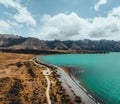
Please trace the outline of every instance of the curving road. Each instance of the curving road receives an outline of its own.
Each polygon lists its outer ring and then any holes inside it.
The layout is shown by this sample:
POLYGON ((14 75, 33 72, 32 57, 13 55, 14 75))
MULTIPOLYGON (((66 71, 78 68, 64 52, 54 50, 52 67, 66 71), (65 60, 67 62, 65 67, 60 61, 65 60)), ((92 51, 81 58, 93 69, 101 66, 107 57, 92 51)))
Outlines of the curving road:
POLYGON ((79 84, 78 83, 75 79, 71 78, 67 73, 65 73, 63 69, 57 66, 54 66, 57 68, 57 72, 61 75, 61 82, 62 80, 64 84, 65 81, 70 87, 71 85, 71 88, 77 96, 81 96, 83 102, 81 103, 84 104, 101 104, 98 102, 96 102, 94 98, 89 94, 88 94, 87 90, 86 90, 79 84))
MULTIPOLYGON (((65 73, 63 69, 57 66, 53 65, 53 66, 57 68, 57 71, 60 76, 61 74, 61 80, 64 84, 66 82, 71 88, 77 96, 81 96, 82 100, 82 104, 100 104, 100 103, 95 101, 95 100, 87 91, 87 90, 82 87, 74 78, 75 77, 71 77, 66 73, 65 73)), ((43 75, 44 75, 47 81, 46 98, 47 97, 48 104, 51 104, 50 94, 49 94, 51 82, 50 81, 49 76, 52 72, 49 68, 45 66, 46 70, 43 71, 43 75)))

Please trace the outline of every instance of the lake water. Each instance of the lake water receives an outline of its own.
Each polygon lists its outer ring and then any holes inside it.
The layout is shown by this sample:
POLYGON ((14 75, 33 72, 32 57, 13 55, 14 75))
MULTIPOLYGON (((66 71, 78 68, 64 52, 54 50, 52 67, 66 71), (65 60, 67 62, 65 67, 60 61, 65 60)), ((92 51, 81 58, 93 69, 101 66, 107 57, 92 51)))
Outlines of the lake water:
POLYGON ((50 64, 60 65, 75 66, 79 66, 84 72, 76 75, 78 78, 82 83, 85 88, 96 98, 104 104, 120 104, 120 53, 111 53, 109 54, 68 54, 58 55, 42 56, 41 59, 46 62, 50 64))

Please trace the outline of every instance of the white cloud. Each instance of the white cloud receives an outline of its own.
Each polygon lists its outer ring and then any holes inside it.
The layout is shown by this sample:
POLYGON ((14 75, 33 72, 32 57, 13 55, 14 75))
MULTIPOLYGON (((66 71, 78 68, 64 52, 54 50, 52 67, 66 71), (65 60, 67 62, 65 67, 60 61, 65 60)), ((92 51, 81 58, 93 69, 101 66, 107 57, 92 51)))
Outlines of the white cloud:
POLYGON ((0 0, 0 3, 7 7, 7 8, 10 7, 11 7, 17 10, 18 13, 14 15, 13 16, 14 19, 19 23, 24 23, 30 26, 36 26, 36 22, 32 15, 31 14, 27 9, 27 7, 22 6, 22 4, 17 0, 0 0))
POLYGON ((114 8, 109 12, 109 16, 114 16, 120 18, 120 6, 115 8, 114 8))
POLYGON ((94 7, 95 11, 98 11, 100 7, 101 6, 107 3, 107 0, 99 0, 99 1, 94 7))
POLYGON ((7 24, 8 22, 12 29, 13 28, 19 29, 25 26, 23 26, 23 25, 16 22, 15 21, 7 20, 7 24))
MULTIPOLYGON (((88 24, 89 26, 89 22, 85 20, 84 19, 79 17, 76 13, 72 12, 74 13, 68 14, 61 14, 63 13, 53 16, 53 17, 49 15, 45 15, 43 16, 41 22, 42 20, 42 24, 43 23, 41 28, 39 32, 45 40, 46 39, 54 39, 52 38, 57 39, 65 39, 63 38, 67 37, 67 39, 72 38, 72 37, 74 33, 74 36, 79 34, 81 32, 85 32, 85 29, 82 27, 87 27, 88 24)), ((82 35, 81 36, 82 38, 82 35)))
POLYGON ((88 39, 109 39, 120 40, 120 15, 119 17, 120 11, 119 7, 116 8, 114 8, 109 12, 108 13, 106 17, 97 17, 93 18, 85 19, 79 16, 75 13, 73 12, 69 14, 64 14, 62 13, 54 16, 48 15, 44 15, 41 20, 42 24, 40 30, 35 34, 40 34, 39 36, 37 35, 35 36, 38 37, 41 39, 49 39, 47 40, 55 39, 66 40, 71 39, 71 40, 88 39))
POLYGON ((10 30, 10 26, 9 23, 5 22, 7 21, 1 20, 0 21, 0 33, 5 33, 9 31, 10 30))

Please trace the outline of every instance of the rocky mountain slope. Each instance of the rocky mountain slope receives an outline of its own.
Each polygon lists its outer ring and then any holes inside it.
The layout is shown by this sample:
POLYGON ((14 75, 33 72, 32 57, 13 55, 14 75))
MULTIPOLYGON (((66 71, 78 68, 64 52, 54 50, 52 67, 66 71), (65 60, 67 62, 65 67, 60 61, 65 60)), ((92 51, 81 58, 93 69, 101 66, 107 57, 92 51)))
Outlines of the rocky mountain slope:
POLYGON ((27 38, 19 36, 13 35, 6 35, 2 34, 4 35, 0 35, 0 48, 5 48, 9 49, 7 48, 12 49, 32 49, 47 50, 48 48, 48 47, 45 41, 37 39, 38 38, 33 38, 29 37, 27 38))
POLYGON ((55 50, 83 50, 100 51, 120 51, 120 41, 106 40, 87 40, 89 39, 74 41, 69 40, 67 41, 59 41, 61 40, 48 41, 40 40, 36 38, 30 37, 23 37, 15 35, 12 35, 0 34, 0 48, 3 49, 3 48, 6 49, 27 49, 44 50, 52 50, 50 49, 55 50))

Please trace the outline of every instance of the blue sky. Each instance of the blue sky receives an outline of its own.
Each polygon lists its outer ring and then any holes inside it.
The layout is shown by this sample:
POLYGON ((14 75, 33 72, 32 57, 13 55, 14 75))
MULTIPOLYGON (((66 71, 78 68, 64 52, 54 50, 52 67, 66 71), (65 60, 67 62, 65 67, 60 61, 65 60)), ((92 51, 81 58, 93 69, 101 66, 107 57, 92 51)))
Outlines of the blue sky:
POLYGON ((120 24, 120 0, 0 0, 0 33, 3 34, 14 34, 29 37, 36 37, 40 39, 51 40, 55 39, 64 40, 70 40, 89 39, 93 39, 97 40, 102 39, 108 39, 119 40, 120 38, 120 28, 119 30, 120 24))

